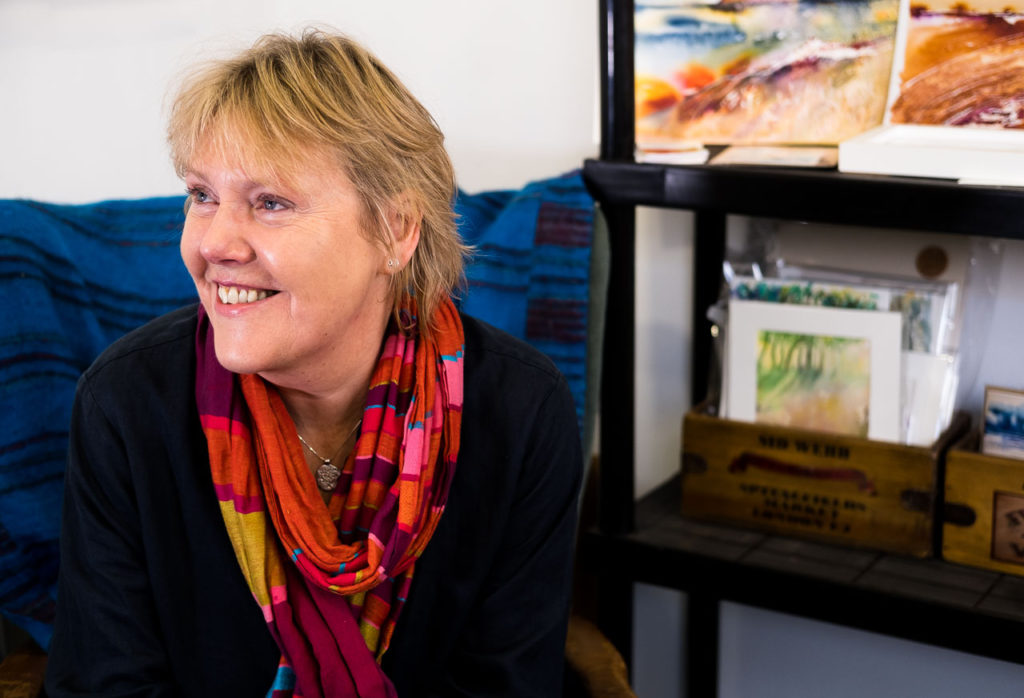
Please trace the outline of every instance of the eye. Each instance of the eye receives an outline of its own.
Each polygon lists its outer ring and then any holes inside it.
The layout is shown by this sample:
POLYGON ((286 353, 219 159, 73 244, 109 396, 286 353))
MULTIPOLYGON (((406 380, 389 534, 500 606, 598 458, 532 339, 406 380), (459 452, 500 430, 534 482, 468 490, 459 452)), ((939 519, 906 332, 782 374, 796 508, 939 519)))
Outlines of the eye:
POLYGON ((192 187, 187 190, 187 193, 193 204, 203 204, 211 202, 212 200, 209 194, 203 189, 196 187, 192 187))
POLYGON ((276 212, 285 210, 288 206, 287 202, 270 195, 264 195, 259 197, 257 207, 261 210, 265 211, 276 212))

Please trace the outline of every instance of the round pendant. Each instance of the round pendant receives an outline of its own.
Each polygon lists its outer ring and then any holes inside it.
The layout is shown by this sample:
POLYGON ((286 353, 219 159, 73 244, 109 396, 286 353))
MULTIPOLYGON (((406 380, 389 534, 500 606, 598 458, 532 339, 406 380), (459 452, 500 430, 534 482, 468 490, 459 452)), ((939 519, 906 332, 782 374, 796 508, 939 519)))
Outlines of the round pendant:
POLYGON ((340 469, 328 461, 318 467, 315 473, 315 478, 318 488, 325 492, 330 492, 334 490, 338 483, 341 473, 340 469))

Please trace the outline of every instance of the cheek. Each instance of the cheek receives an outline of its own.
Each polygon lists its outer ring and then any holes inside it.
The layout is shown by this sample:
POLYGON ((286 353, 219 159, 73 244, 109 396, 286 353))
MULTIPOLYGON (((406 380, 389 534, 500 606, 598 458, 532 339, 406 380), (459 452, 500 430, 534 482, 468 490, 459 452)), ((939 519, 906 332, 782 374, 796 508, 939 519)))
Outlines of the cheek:
POLYGON ((203 266, 203 260, 199 250, 199 243, 201 236, 198 226, 186 219, 179 245, 182 259, 186 267, 192 276, 195 277, 202 274, 203 266))

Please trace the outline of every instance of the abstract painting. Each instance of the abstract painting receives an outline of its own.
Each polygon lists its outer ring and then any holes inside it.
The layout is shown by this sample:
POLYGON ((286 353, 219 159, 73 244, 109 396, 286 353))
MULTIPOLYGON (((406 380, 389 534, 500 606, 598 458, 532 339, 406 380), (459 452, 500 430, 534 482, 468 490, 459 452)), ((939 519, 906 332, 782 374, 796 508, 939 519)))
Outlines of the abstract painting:
POLYGON ((894 51, 899 0, 850 0, 838 2, 807 0, 773 0, 698 2, 639 2, 635 11, 635 88, 637 145, 685 140, 711 144, 834 144, 882 123, 894 51))
POLYGON ((947 0, 914 1, 906 18, 907 29, 898 94, 891 108, 890 122, 923 125, 967 126, 1024 129, 1024 9, 1019 10, 1001 0, 972 0, 969 4, 947 0))
POLYGON ((756 422, 806 428, 867 438, 870 400, 870 343, 868 339, 763 331, 758 334, 757 389, 756 422))

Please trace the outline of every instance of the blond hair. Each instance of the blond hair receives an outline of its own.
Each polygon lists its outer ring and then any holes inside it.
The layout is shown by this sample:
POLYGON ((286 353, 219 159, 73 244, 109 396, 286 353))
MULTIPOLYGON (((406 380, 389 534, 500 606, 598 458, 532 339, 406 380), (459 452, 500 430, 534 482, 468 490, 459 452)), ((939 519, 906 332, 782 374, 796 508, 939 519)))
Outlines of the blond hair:
POLYGON ((392 305, 395 316, 408 293, 416 296, 421 328, 429 332, 429 320, 440 302, 460 285, 467 250, 457 234, 452 205, 456 190, 453 168, 443 145, 443 135, 430 114, 377 58, 349 38, 309 28, 297 37, 281 34, 265 35, 236 57, 207 64, 187 78, 173 99, 168 128, 168 139, 175 168, 182 177, 203 147, 213 146, 247 167, 257 167, 278 177, 299 171, 313 154, 331 153, 361 196, 363 228, 390 252, 393 238, 388 221, 388 213, 412 217, 420 224, 420 240, 411 261, 394 276, 392 305))

